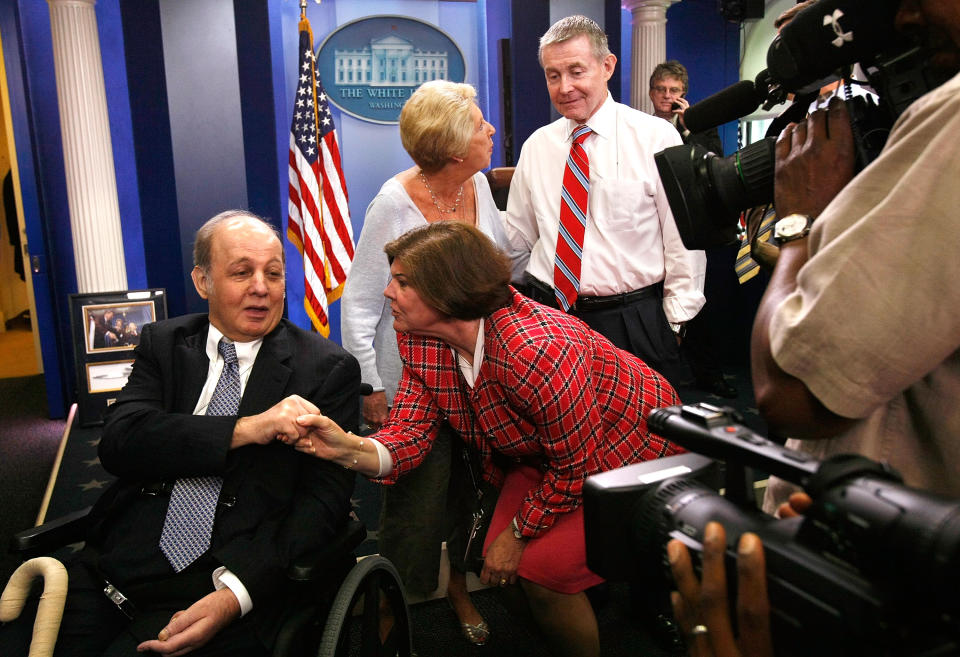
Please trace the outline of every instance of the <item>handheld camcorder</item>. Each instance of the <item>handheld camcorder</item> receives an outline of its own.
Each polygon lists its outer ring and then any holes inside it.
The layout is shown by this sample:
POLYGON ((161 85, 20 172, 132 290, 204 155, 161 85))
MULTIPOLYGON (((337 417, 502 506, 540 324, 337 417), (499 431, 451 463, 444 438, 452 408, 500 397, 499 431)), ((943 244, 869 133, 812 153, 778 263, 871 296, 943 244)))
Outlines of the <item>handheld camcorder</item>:
MULTIPOLYGON (((901 0, 822 0, 798 13, 781 31, 768 49, 767 67, 753 81, 743 80, 688 108, 684 115, 685 126, 693 133, 712 128, 747 115, 762 104, 768 109, 794 95, 794 104, 783 113, 803 121, 805 109, 823 85, 841 79, 847 80, 845 87, 856 149, 858 171, 878 156, 897 117, 911 102, 946 80, 945 74, 932 70, 922 49, 894 31, 894 18, 901 0), (857 62, 867 77, 866 83, 878 93, 879 103, 871 96, 851 98, 849 68, 857 62)), ((700 249, 736 242, 740 212, 774 201, 774 146, 776 134, 768 136, 725 158, 693 144, 668 148, 654 156, 683 244, 689 249, 700 249)))
POLYGON ((727 580, 734 610, 736 575, 736 547, 743 532, 755 532, 764 543, 775 655, 928 657, 960 654, 960 595, 960 503, 908 487, 891 468, 859 456, 843 455, 821 462, 806 454, 777 445, 747 428, 733 409, 702 404, 658 409, 647 418, 650 429, 692 452, 642 463, 588 477, 583 490, 588 567, 609 580, 630 580, 640 587, 671 587, 665 544, 677 538, 687 546, 699 572, 704 530, 709 521, 719 521, 727 528, 727 580), (756 468, 802 486, 813 497, 813 506, 803 517, 779 520, 756 509, 751 468, 756 468), (726 463, 722 479, 719 465, 713 458, 726 463), (716 490, 721 480, 725 485, 724 495, 716 490))

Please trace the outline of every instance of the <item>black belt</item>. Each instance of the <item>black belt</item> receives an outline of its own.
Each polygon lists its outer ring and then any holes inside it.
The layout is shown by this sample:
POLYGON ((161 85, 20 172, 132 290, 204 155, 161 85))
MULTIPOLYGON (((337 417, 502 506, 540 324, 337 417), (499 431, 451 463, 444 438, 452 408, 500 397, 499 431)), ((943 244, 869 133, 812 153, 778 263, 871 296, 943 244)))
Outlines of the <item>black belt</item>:
POLYGON ((102 580, 105 585, 103 589, 104 594, 128 620, 133 620, 136 615, 136 606, 112 584, 108 581, 102 580))
MULTIPOLYGON (((176 481, 164 481, 162 482, 155 482, 146 484, 140 488, 140 494, 153 497, 158 496, 170 496, 176 481)), ((236 504, 237 499, 235 495, 226 494, 222 488, 218 499, 217 506, 232 507, 236 504)))
POLYGON ((137 612, 136 607, 133 602, 109 581, 104 576, 94 564, 98 557, 99 551, 88 544, 86 558, 80 560, 81 565, 88 571, 94 582, 103 587, 102 592, 107 599, 112 603, 121 614, 131 621, 136 617, 137 612))
POLYGON ((98 550, 89 548, 93 554, 81 561, 96 582, 102 585, 102 594, 129 620, 134 620, 137 614, 137 608, 131 598, 147 600, 149 602, 181 600, 185 596, 201 596, 214 591, 211 574, 214 570, 207 564, 191 572, 187 571, 150 581, 124 585, 124 593, 111 583, 90 560, 95 560, 98 550))
MULTIPOLYGON (((633 291, 606 296, 578 296, 574 304, 570 307, 570 311, 578 311, 585 312, 613 308, 627 305, 645 298, 659 298, 662 287, 661 282, 633 291)), ((525 280, 532 299, 542 304, 557 308, 559 308, 553 288, 530 274, 525 274, 525 280)))

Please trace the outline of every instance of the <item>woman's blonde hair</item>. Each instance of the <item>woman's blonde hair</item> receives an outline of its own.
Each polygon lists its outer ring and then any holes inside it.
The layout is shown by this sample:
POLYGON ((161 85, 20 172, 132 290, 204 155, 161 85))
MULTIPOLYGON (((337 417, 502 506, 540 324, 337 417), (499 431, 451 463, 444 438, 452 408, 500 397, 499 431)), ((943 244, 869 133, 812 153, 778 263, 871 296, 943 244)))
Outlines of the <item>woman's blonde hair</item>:
POLYGON ((426 173, 438 172, 452 157, 465 157, 475 128, 472 113, 476 91, 470 84, 455 83, 444 80, 436 80, 422 84, 405 103, 400 115, 399 123, 402 145, 417 165, 426 173))

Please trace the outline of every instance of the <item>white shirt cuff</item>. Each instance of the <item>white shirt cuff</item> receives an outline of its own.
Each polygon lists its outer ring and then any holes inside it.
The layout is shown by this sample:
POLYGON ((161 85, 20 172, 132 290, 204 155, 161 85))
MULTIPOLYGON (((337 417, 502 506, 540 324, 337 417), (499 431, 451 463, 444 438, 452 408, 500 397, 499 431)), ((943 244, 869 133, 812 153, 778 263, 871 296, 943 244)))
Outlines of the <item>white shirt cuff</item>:
POLYGON ((379 470, 377 474, 377 478, 381 478, 391 474, 393 467, 393 460, 387 448, 377 440, 371 438, 367 438, 375 447, 378 453, 379 465, 379 470))
POLYGON ((224 588, 229 588, 235 595, 239 603, 242 617, 252 610, 253 604, 251 599, 247 590, 238 577, 225 567, 221 566, 213 572, 213 582, 216 590, 220 590, 224 588))

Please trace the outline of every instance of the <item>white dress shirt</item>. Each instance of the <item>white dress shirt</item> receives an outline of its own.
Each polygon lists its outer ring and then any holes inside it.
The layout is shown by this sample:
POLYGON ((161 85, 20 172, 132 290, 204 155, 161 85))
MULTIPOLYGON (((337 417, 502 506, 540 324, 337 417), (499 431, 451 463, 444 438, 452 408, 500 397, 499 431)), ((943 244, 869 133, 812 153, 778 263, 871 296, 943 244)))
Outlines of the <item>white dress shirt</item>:
MULTIPOLYGON (((214 325, 210 324, 205 349, 209 362, 207 378, 193 413, 195 415, 204 415, 211 400, 224 366, 224 361, 217 348, 222 338, 230 342, 214 325)), ((242 617, 253 608, 252 600, 245 587, 235 574, 222 566, 213 571, 213 580, 216 591, 226 587, 235 594, 240 605, 242 617)), ((233 342, 238 360, 241 398, 263 340, 261 338, 247 343, 233 342)))
MULTIPOLYGON (((704 303, 703 288, 706 260, 703 251, 689 251, 683 246, 654 161, 656 152, 683 143, 678 133, 668 122, 618 103, 608 94, 605 103, 585 122, 594 132, 583 144, 589 159, 590 185, 579 294, 591 296, 606 296, 640 289, 664 281, 663 307, 668 321, 679 324, 695 316, 704 303)), ((537 130, 523 146, 509 192, 506 226, 512 248, 531 252, 527 273, 552 286, 559 219, 562 180, 576 122, 562 118, 537 130)))

